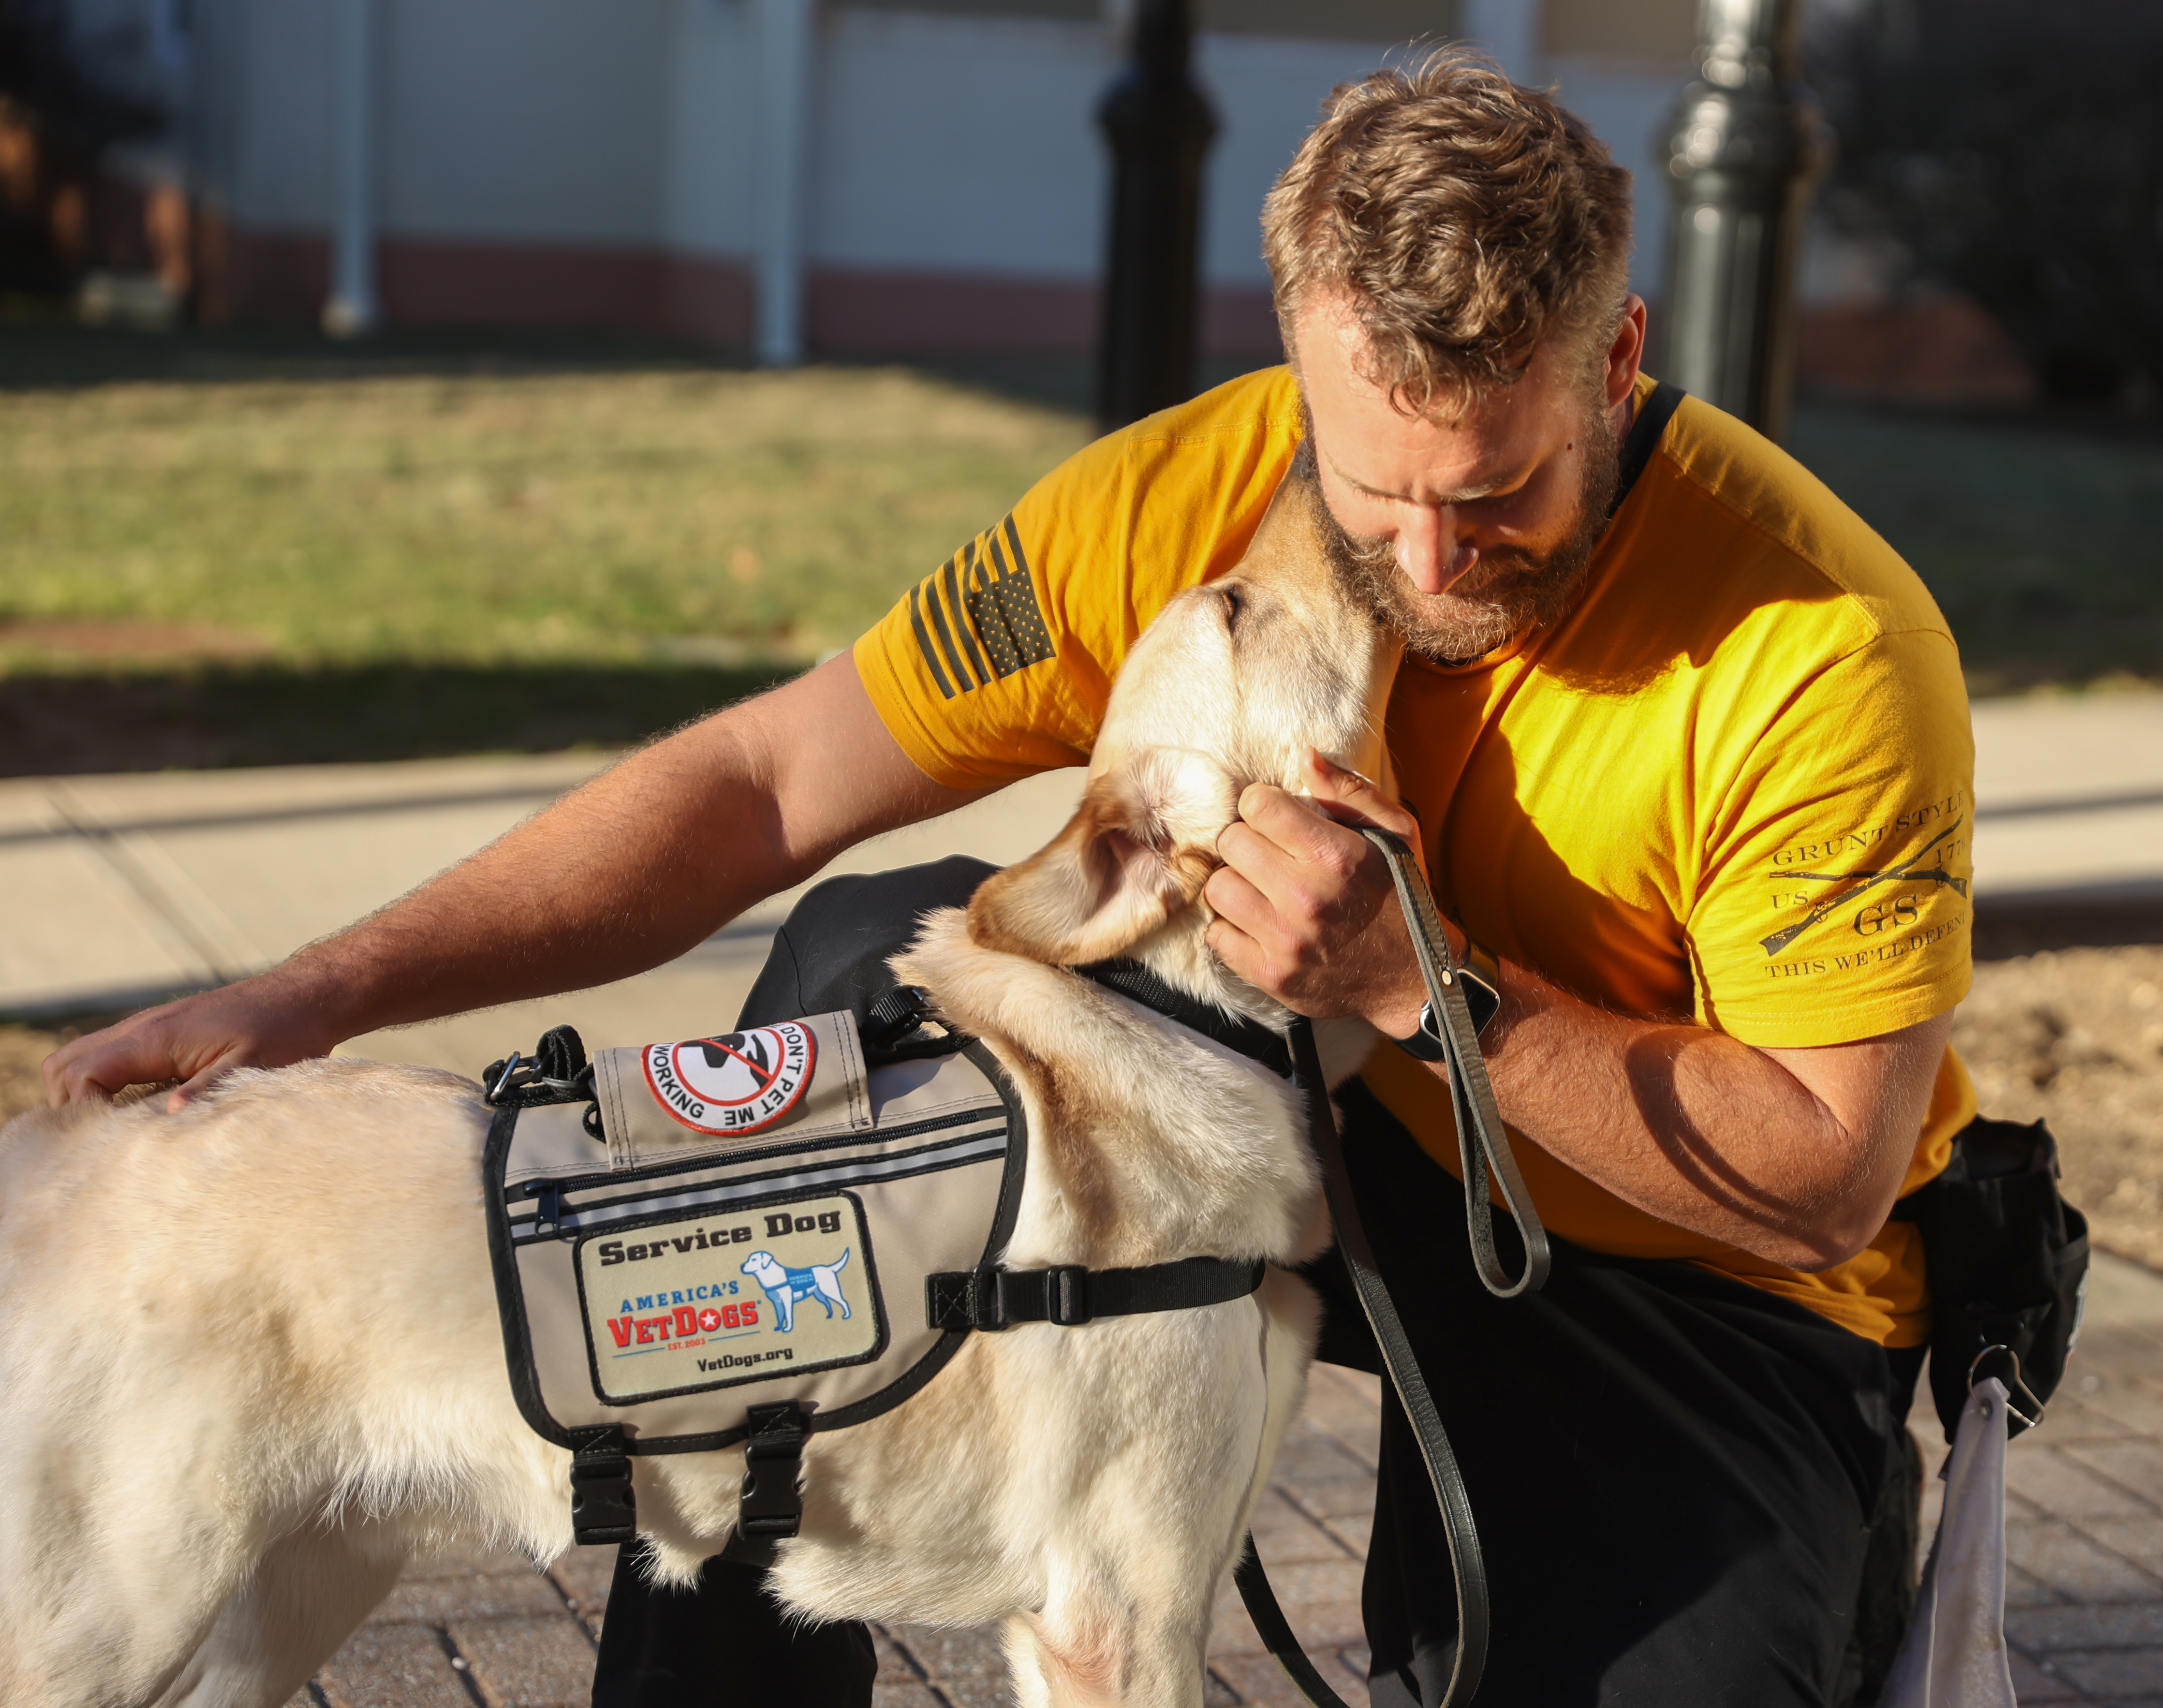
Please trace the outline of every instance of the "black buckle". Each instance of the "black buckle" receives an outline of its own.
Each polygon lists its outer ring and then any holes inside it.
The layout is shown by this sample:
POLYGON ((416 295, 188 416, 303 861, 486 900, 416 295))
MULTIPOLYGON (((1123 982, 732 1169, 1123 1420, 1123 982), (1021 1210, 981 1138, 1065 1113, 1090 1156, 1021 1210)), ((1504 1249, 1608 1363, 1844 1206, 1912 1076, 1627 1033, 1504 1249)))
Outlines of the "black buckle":
POLYGON ((774 1543, 799 1535, 804 1506, 799 1484, 804 1447, 810 1436, 810 1407, 790 1402, 751 1407, 747 1412, 750 1432, 745 1442, 746 1472, 740 1491, 740 1511, 735 1532, 723 1551, 724 1558, 769 1567, 774 1561, 774 1543))
POLYGON ((1044 1322, 1063 1327, 1080 1326, 1093 1320, 1090 1271, 1085 1265, 1062 1265, 1034 1271, 1008 1271, 989 1265, 968 1271, 933 1273, 925 1279, 928 1326, 942 1330, 1001 1332, 1018 1323, 1044 1322))
POLYGON ((636 1533, 636 1500, 631 1467, 621 1428, 613 1426, 597 1431, 576 1448, 570 1469, 571 1502, 574 1542, 583 1546, 631 1542, 636 1533))
POLYGON ((1041 1271, 1044 1297, 1044 1320, 1064 1327, 1079 1326, 1092 1320, 1090 1297, 1090 1272, 1085 1265, 1055 1265, 1041 1271))

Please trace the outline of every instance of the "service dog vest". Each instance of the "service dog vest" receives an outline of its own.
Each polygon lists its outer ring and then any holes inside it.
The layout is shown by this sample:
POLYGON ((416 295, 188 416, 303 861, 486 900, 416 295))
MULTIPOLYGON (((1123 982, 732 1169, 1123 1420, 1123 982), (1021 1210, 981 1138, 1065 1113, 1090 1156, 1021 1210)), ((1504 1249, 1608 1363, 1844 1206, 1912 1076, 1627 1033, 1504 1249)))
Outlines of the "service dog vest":
MULTIPOLYGON (((972 1331, 1206 1307, 1249 1296, 1262 1283, 1263 1263, 1203 1255, 1131 1269, 1007 1269, 1000 1260, 1019 1212, 1028 1143, 1023 1103, 986 1047, 928 1022, 922 993, 897 988, 888 965, 932 908, 963 904, 992 867, 958 857, 898 872, 829 880, 805 895, 784 924, 732 1033, 601 1053, 591 1064, 568 1028, 547 1034, 531 1064, 514 1056, 490 1068, 484 1089, 496 1112, 483 1159, 486 1219, 512 1389, 527 1422, 546 1439, 572 1449, 573 1536, 581 1543, 623 1543, 636 1532, 631 1457, 745 1445, 746 1470, 732 1558, 769 1564, 773 1542, 798 1533, 799 1458, 807 1436, 877 1417, 923 1388, 972 1331)), ((1284 1040, 1260 1028, 1197 1007, 1135 967, 1082 969, 1098 982, 1288 1074, 1284 1040)))
POLYGON ((966 1328, 937 1327, 926 1311, 927 1277, 989 1265, 1003 1249, 1018 1209, 1026 1150, 1022 1110, 988 1052, 972 1040, 935 1040, 911 1060, 867 1061, 858 1016, 846 1009, 699 1039, 600 1051, 587 1072, 536 1082, 499 1107, 484 1160, 490 1240, 513 1386, 527 1422, 547 1439, 574 1448, 595 1428, 619 1428, 631 1454, 712 1450, 744 1439, 751 1407, 785 1400, 814 1410, 821 1430, 875 1417, 921 1387, 956 1350, 966 1328))

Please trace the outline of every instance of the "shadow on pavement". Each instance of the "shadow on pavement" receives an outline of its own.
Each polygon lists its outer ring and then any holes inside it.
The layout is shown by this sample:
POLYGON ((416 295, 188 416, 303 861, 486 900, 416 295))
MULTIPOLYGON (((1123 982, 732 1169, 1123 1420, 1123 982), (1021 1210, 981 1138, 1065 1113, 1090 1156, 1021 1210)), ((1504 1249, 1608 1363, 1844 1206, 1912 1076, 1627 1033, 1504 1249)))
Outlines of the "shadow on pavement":
POLYGON ((633 743, 768 688, 797 673, 794 665, 599 668, 568 664, 484 666, 400 664, 311 668, 272 666, 208 668, 181 673, 0 677, 0 776, 43 776, 417 758, 495 752, 540 752, 633 743))

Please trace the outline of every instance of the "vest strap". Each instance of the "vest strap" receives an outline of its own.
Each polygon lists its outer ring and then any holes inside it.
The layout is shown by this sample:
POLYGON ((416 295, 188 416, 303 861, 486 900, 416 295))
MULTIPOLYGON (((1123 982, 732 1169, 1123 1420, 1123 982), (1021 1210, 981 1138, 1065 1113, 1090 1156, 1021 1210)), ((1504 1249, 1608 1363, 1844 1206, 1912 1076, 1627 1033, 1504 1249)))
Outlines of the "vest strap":
POLYGON ((620 1426, 573 1430, 575 1443, 570 1471, 571 1503, 574 1542, 581 1546, 631 1542, 636 1532, 635 1493, 625 1433, 620 1426))
POLYGON ((776 1543, 799 1535, 804 1511, 799 1484, 804 1447, 810 1434, 810 1407, 798 1402, 749 1407, 747 1412, 749 1432, 745 1443, 746 1473, 741 1487, 739 1521, 722 1557, 743 1563, 771 1566, 776 1543))
POLYGON ((1079 1326, 1097 1318, 1199 1307, 1249 1297, 1260 1285, 1267 1265, 1261 1260, 1238 1260, 1204 1256, 1148 1266, 1093 1271, 1076 1264, 1024 1271, 984 1265, 972 1271, 935 1273, 926 1277, 926 1315, 930 1326, 942 1330, 1001 1330, 1018 1323, 1047 1323, 1063 1327, 1079 1326))

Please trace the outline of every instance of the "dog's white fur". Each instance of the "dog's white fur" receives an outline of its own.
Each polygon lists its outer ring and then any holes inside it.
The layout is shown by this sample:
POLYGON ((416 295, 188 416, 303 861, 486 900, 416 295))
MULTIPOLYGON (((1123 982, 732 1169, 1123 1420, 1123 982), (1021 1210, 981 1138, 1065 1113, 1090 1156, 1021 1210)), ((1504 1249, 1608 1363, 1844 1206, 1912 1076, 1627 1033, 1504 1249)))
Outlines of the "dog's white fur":
MULTIPOLYGON (((421 1068, 321 1060, 275 1072, 242 1071, 178 1115, 153 1100, 20 1117, 0 1145, 0 1704, 280 1705, 367 1614, 412 1554, 459 1538, 512 1545, 544 1563, 571 1545, 567 1455, 529 1431, 510 1395, 482 1223, 478 1166, 487 1115, 469 1082, 421 1068)), ((1114 692, 1082 810, 1049 848, 986 883, 967 911, 936 914, 896 968, 1002 1059, 1027 1103, 1033 1145, 1010 1263, 1134 1266, 1201 1254, 1294 1261, 1323 1238, 1314 1166, 1292 1093, 1269 1075, 1060 967, 1130 952, 1184 988, 1269 1020, 1283 1014, 1209 956, 1199 892, 1244 782, 1298 783, 1307 746, 1374 771, 1394 649, 1335 593, 1317 540, 1312 489, 1288 483, 1239 572, 1175 599, 1138 643, 1114 692)), ((1023 1703, 1198 1704, 1210 1611, 1303 1386, 1315 1307, 1302 1284, 1275 1270, 1253 1302, 972 1338, 924 1393, 882 1418, 811 1440, 804 1535, 781 1548, 776 1588, 799 1613, 956 1624, 1003 1620, 1023 1703)), ((732 1528, 743 1460, 730 1452, 636 1460, 638 1510, 667 1579, 687 1582, 732 1528)))

